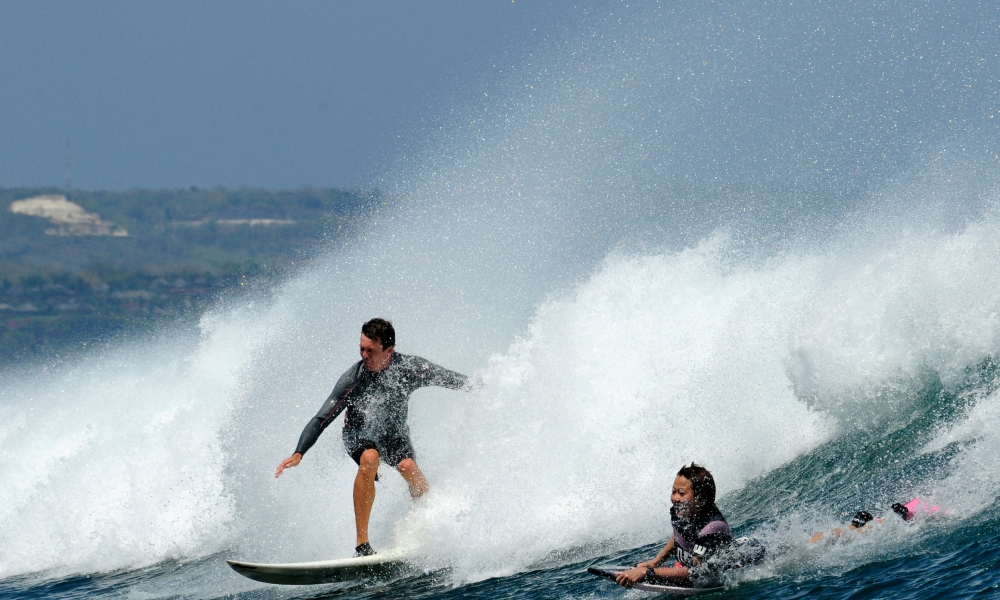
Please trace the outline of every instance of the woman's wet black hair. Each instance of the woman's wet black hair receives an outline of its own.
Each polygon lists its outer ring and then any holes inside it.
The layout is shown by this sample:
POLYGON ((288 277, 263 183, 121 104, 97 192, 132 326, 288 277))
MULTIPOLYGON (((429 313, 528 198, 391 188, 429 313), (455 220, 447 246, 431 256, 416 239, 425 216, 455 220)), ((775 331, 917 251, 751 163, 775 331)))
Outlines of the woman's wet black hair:
POLYGON ((692 462, 691 464, 683 467, 678 471, 677 475, 688 479, 691 483, 694 496, 697 504, 704 507, 715 503, 716 493, 716 486, 712 474, 705 468, 692 462))

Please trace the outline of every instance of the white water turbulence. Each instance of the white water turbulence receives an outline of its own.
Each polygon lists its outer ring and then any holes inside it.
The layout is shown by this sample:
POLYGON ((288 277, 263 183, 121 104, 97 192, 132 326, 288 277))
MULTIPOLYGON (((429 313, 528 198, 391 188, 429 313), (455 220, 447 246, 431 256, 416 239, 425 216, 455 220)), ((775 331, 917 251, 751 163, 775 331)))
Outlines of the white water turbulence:
MULTIPOLYGON (((754 267, 728 265, 721 258, 732 241, 717 235, 685 251, 632 257, 610 256, 593 276, 570 293, 541 304, 524 339, 493 359, 482 373, 485 386, 471 401, 433 421, 449 432, 424 445, 461 449, 461 459, 438 472, 439 487, 427 506, 412 512, 398 533, 421 540, 434 565, 451 566, 472 578, 508 574, 545 561, 551 552, 606 544, 626 548, 668 537, 667 494, 672 475, 681 464, 695 460, 712 468, 724 493, 821 444, 834 435, 907 409, 908 396, 883 394, 888 387, 909 385, 928 371, 939 374, 946 386, 959 382, 966 367, 992 355, 1000 345, 1000 270, 992 263, 1000 250, 1000 217, 995 208, 980 221, 951 233, 924 227, 909 231, 897 221, 890 236, 847 246, 832 244, 809 253, 786 252, 754 267)), ((969 516, 998 498, 997 467, 984 468, 998 437, 993 435, 957 459, 965 479, 980 502, 972 505, 937 481, 919 482, 920 492, 950 507, 956 519, 969 516)), ((981 403, 962 430, 995 422, 995 395, 981 403)), ((880 551, 897 544, 905 532, 895 526, 870 542, 880 551)), ((852 552, 869 557, 874 549, 861 544, 852 552)), ((813 531, 834 525, 813 519, 813 531)), ((841 564, 859 559, 832 555, 841 564)))
MULTIPOLYGON (((994 365, 1000 343, 1000 303, 995 292, 1000 282, 1000 270, 993 259, 1000 250, 1000 193, 988 189, 976 219, 954 229, 940 227, 946 218, 925 219, 943 206, 912 206, 922 222, 915 225, 911 213, 901 217, 894 210, 855 221, 856 231, 849 244, 828 244, 811 298, 789 328, 785 370, 798 398, 834 422, 838 435, 861 430, 883 431, 870 436, 858 435, 852 439, 883 447, 879 453, 844 445, 817 455, 817 462, 832 466, 810 474, 802 499, 786 498, 789 503, 779 519, 763 523, 753 533, 779 552, 774 562, 753 577, 803 573, 840 574, 867 563, 923 552, 947 530, 966 526, 1000 501, 1000 471, 994 459, 1000 445, 1000 400, 994 367, 986 368, 986 376, 975 374, 982 365, 994 365), (909 427, 912 435, 924 433, 912 425, 928 407, 919 405, 929 379, 939 380, 942 390, 929 413, 941 415, 928 432, 931 441, 900 452, 900 440, 888 441, 894 430, 909 427), (841 528, 859 508, 887 519, 867 535, 847 535, 841 543, 806 544, 813 533, 841 528), (892 515, 889 504, 917 498, 941 508, 937 513, 920 513, 908 524, 892 515), (948 456, 945 466, 921 471, 916 465, 933 452, 948 456), (955 394, 964 410, 946 419, 949 407, 940 402, 942 394, 955 394), (884 472, 891 463, 908 463, 913 470, 894 468, 895 479, 884 472), (830 504, 850 507, 846 512, 830 511, 830 504)), ((934 186, 926 186, 925 197, 933 196, 934 186)))
POLYGON ((564 298, 549 300, 538 309, 526 336, 501 355, 494 356, 483 373, 484 389, 442 421, 448 433, 439 452, 460 448, 462 460, 441 465, 440 486, 426 507, 412 513, 402 526, 403 535, 420 539, 433 564, 457 567, 464 576, 504 575, 524 569, 560 550, 600 547, 627 548, 669 537, 669 488, 678 467, 693 460, 712 467, 724 493, 826 440, 833 430, 831 422, 795 398, 785 371, 789 317, 798 313, 809 295, 817 261, 792 258, 761 270, 724 268, 719 253, 726 241, 720 235, 679 253, 634 257, 614 256, 605 261, 599 271, 564 298))
POLYGON ((43 571, 56 576, 80 572, 98 572, 202 555, 225 548, 234 507, 224 487, 223 472, 227 462, 218 434, 232 407, 236 383, 235 374, 250 341, 260 334, 251 317, 252 307, 243 307, 224 317, 242 322, 239 328, 228 327, 214 316, 203 318, 201 338, 188 332, 171 332, 152 339, 122 343, 116 347, 28 373, 3 381, 0 396, 0 577, 43 571))
MULTIPOLYGON (((420 355, 482 382, 472 393, 428 388, 414 393, 409 413, 414 446, 433 490, 412 506, 400 476, 383 467, 370 531, 376 548, 405 543, 428 568, 448 566, 457 583, 654 542, 667 536, 669 487, 677 468, 693 459, 712 469, 724 494, 880 416, 904 410, 887 390, 932 371, 948 385, 1000 348, 996 136, 992 104, 998 60, 980 60, 993 46, 962 3, 905 11, 905 3, 765 6, 750 2, 675 7, 615 5, 586 11, 521 55, 504 57, 433 121, 433 130, 395 161, 381 184, 393 197, 343 246, 325 249, 265 300, 221 305, 203 319, 199 337, 178 331, 98 350, 58 366, 8 375, 0 386, 0 578, 29 572, 86 573, 204 557, 220 552, 251 560, 290 561, 347 556, 354 546, 353 463, 343 452, 336 422, 297 467, 275 480, 272 473, 355 355, 360 324, 374 315, 394 320, 400 352, 420 355)), ((974 423, 992 423, 991 395, 940 438, 983 439, 955 458, 959 469, 982 460, 993 439, 974 423)), ((988 504, 998 491, 984 482, 969 507, 988 504)))

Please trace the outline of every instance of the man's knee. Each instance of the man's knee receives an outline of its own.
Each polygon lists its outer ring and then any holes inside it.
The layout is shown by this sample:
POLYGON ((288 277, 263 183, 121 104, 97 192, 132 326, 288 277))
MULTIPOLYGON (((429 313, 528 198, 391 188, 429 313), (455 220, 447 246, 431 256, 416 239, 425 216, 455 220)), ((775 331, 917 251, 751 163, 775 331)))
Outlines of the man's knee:
POLYGON ((361 455, 359 459, 359 471, 376 471, 379 464, 379 454, 377 450, 373 449, 366 449, 361 455))
POLYGON ((396 467, 398 471, 417 471, 418 469, 414 459, 410 458, 405 458, 399 462, 396 467))

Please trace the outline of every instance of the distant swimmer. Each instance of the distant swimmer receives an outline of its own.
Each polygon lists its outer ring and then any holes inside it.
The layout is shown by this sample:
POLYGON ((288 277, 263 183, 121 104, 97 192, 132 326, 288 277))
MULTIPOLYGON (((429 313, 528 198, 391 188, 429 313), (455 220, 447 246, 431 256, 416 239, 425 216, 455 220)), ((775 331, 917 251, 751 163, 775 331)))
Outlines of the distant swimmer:
POLYGON ((663 583, 676 586, 710 587, 718 585, 722 570, 753 564, 763 559, 764 549, 754 540, 744 538, 734 540, 727 522, 715 504, 716 488, 713 476, 705 467, 692 463, 681 468, 673 482, 670 511, 673 536, 653 560, 639 563, 636 567, 617 573, 615 580, 620 586, 631 587, 638 582, 663 583), (661 566, 672 556, 674 563, 670 566, 661 566))
POLYGON ((928 517, 947 516, 951 515, 951 511, 946 509, 941 509, 939 506, 931 504, 925 500, 917 497, 904 504, 896 504, 892 505, 892 510, 901 516, 906 520, 909 521, 920 515, 928 517))
MULTIPOLYGON (((839 540, 852 533, 864 533, 871 530, 871 526, 883 524, 884 519, 873 516, 870 512, 863 510, 856 513, 847 528, 835 528, 828 532, 818 532, 809 539, 809 543, 814 544, 825 540, 829 542, 839 540)), ((930 504, 919 498, 915 498, 906 503, 896 503, 891 506, 891 510, 905 521, 909 522, 919 515, 936 516, 949 515, 950 511, 940 509, 940 507, 930 504)))
POLYGON ((365 323, 361 329, 360 348, 361 360, 344 373, 319 411, 304 428, 294 453, 277 467, 275 478, 279 477, 286 468, 297 466, 306 452, 314 445, 322 432, 342 412, 346 410, 342 437, 346 451, 358 465, 353 492, 357 536, 355 556, 374 555, 368 536, 368 525, 376 493, 375 484, 380 460, 397 469, 408 484, 411 497, 418 498, 428 490, 427 480, 417 465, 407 423, 409 395, 415 390, 427 386, 440 386, 456 390, 468 387, 468 379, 465 375, 445 369, 419 357, 394 353, 395 333, 391 322, 377 317, 365 323))

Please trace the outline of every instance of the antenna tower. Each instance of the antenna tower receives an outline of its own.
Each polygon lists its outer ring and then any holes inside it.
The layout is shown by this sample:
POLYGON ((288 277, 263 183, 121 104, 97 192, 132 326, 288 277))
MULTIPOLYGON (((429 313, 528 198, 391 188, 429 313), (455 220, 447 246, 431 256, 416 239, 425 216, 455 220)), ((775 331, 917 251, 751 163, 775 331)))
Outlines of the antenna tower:
POLYGON ((72 190, 71 172, 72 162, 71 164, 70 144, 70 140, 68 137, 66 140, 66 152, 65 175, 65 188, 68 193, 72 190))

